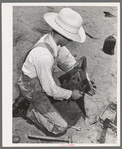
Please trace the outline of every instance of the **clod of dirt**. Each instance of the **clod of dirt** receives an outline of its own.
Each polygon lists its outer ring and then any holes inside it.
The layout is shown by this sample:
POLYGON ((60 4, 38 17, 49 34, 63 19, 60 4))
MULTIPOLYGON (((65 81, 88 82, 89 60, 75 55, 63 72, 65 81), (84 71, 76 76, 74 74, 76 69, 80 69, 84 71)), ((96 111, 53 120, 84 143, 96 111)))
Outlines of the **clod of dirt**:
POLYGON ((105 17, 116 17, 114 15, 108 12, 104 11, 105 17))
POLYGON ((13 143, 19 143, 21 140, 20 136, 16 135, 18 136, 13 136, 13 143))
POLYGON ((77 57, 77 55, 74 55, 74 57, 77 57))

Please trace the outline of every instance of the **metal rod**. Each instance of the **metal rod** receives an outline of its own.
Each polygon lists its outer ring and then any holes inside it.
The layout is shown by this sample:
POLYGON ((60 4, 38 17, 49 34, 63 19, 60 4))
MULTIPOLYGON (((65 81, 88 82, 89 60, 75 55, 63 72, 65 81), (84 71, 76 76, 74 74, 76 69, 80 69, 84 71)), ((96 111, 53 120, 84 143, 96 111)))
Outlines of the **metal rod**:
POLYGON ((43 136, 29 135, 27 136, 30 138, 40 139, 44 140, 57 141, 64 141, 69 143, 70 142, 70 138, 65 139, 67 138, 59 138, 53 137, 43 136))

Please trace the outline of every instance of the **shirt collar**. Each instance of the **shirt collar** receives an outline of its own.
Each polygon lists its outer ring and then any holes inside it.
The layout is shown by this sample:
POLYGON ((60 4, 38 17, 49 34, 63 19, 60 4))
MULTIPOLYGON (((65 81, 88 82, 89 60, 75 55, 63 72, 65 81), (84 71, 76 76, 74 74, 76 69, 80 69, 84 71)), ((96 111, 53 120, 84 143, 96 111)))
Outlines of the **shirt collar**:
POLYGON ((49 44, 52 48, 54 52, 54 57, 57 57, 58 53, 58 48, 52 36, 50 35, 52 34, 48 34, 44 40, 45 42, 49 44))

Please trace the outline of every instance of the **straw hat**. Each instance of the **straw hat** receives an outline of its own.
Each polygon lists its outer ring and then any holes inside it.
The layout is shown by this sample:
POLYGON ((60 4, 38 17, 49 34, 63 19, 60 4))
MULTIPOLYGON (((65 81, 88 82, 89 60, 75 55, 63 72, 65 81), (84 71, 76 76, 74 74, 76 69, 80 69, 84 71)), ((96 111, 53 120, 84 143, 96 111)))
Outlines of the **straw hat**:
POLYGON ((44 16, 45 21, 55 30, 65 37, 69 39, 74 41, 83 43, 85 41, 86 37, 85 31, 84 30, 82 26, 83 20, 81 16, 76 12, 73 10, 69 8, 63 8, 59 13, 55 13, 51 12, 52 13, 46 13, 44 16))

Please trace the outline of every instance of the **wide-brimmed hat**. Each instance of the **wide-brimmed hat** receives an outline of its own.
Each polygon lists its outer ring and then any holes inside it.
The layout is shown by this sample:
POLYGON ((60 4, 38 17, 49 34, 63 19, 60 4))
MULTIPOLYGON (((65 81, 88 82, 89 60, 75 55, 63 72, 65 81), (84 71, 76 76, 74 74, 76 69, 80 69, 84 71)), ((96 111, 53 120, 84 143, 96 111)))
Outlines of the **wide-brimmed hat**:
POLYGON ((55 30, 65 37, 69 39, 74 41, 83 43, 85 41, 86 37, 85 31, 84 30, 82 26, 83 20, 81 16, 76 12, 73 10, 69 8, 65 8, 61 9, 59 13, 55 13, 51 12, 52 13, 46 13, 44 16, 45 21, 55 30))

